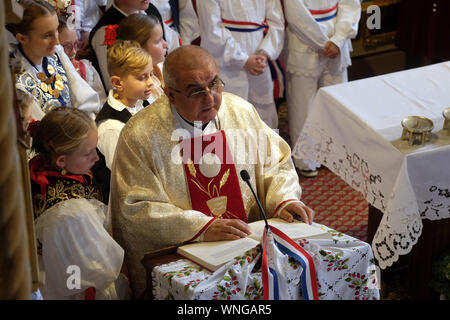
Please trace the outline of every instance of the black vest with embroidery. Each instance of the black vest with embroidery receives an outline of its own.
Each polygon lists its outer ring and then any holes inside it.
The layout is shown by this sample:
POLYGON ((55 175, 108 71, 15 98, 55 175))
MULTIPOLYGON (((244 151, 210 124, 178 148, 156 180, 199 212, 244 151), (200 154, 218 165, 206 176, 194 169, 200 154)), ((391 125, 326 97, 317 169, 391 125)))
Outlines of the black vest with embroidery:
POLYGON ((46 210, 60 202, 71 199, 79 199, 83 198, 88 199, 94 199, 102 201, 102 195, 100 190, 94 182, 92 177, 88 175, 83 175, 84 182, 79 181, 74 179, 69 176, 47 176, 48 182, 45 188, 46 192, 43 195, 41 187, 39 184, 32 180, 31 182, 33 202, 34 216, 35 219, 45 212, 46 210))
MULTIPOLYGON (((42 156, 38 155, 29 161, 32 199, 33 205, 34 219, 37 219, 40 215, 44 214, 46 210, 61 202, 72 199, 94 199, 102 201, 102 195, 100 190, 94 182, 92 174, 89 172, 83 175, 75 175, 67 174, 63 175, 58 171, 49 165, 42 156)), ((38 240, 37 247, 38 254, 42 255, 42 245, 38 240)))

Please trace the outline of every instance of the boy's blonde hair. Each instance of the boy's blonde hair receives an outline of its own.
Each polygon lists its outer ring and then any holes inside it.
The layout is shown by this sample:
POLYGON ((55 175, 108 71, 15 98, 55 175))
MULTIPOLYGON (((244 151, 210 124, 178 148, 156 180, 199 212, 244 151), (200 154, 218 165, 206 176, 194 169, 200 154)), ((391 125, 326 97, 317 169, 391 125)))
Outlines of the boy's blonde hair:
POLYGON ((151 55, 140 46, 138 42, 126 40, 117 40, 112 46, 108 48, 107 55, 108 72, 110 76, 117 76, 122 77, 129 74, 141 71, 149 65, 152 65, 152 60, 151 55))

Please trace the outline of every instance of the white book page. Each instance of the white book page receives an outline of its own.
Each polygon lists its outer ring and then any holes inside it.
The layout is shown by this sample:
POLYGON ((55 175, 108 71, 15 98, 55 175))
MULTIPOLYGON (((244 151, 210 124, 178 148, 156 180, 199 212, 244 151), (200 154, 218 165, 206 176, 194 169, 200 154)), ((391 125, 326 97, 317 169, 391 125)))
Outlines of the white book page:
POLYGON ((178 248, 178 252, 194 260, 197 258, 203 262, 213 266, 220 266, 220 265, 230 261, 237 256, 241 255, 254 247, 260 243, 250 238, 243 238, 238 240, 230 241, 202 242, 185 245, 178 248))
MULTIPOLYGON (((279 218, 273 218, 268 220, 269 225, 273 226, 280 230, 293 240, 301 238, 317 238, 321 236, 325 238, 329 238, 328 233, 323 229, 317 226, 309 225, 303 222, 297 221, 290 223, 283 220, 279 218)), ((261 220, 249 224, 252 231, 252 233, 249 237, 259 241, 262 239, 263 232, 265 227, 265 220, 261 220)))

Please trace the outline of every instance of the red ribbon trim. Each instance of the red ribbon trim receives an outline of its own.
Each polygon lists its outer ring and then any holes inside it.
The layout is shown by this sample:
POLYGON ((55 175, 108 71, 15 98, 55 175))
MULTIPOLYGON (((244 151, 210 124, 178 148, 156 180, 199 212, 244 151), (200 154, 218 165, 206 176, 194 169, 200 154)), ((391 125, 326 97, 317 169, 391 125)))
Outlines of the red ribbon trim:
POLYGON ((191 242, 193 241, 201 235, 210 225, 214 220, 216 220, 215 216, 214 218, 213 218, 206 223, 202 228, 194 237, 187 241, 187 242, 191 242))
POLYGON ((277 212, 282 206, 288 202, 295 202, 293 201, 297 202, 299 200, 295 199, 289 199, 287 200, 286 200, 280 203, 276 208, 274 212, 274 216, 275 218, 278 214, 278 212, 277 212))
POLYGON ((333 11, 337 9, 338 5, 337 3, 334 7, 328 9, 320 10, 309 10, 312 15, 323 14, 325 14, 333 11))

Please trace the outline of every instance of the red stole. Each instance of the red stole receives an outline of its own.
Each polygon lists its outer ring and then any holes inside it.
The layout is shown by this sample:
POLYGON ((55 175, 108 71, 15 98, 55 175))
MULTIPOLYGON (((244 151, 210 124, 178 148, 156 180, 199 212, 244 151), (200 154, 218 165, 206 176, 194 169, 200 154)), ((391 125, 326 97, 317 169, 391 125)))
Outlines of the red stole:
POLYGON ((183 140, 180 143, 185 171, 187 179, 192 208, 205 214, 205 215, 220 218, 240 219, 247 223, 247 218, 240 188, 238 178, 232 156, 227 144, 224 130, 212 134, 205 135, 183 140))

